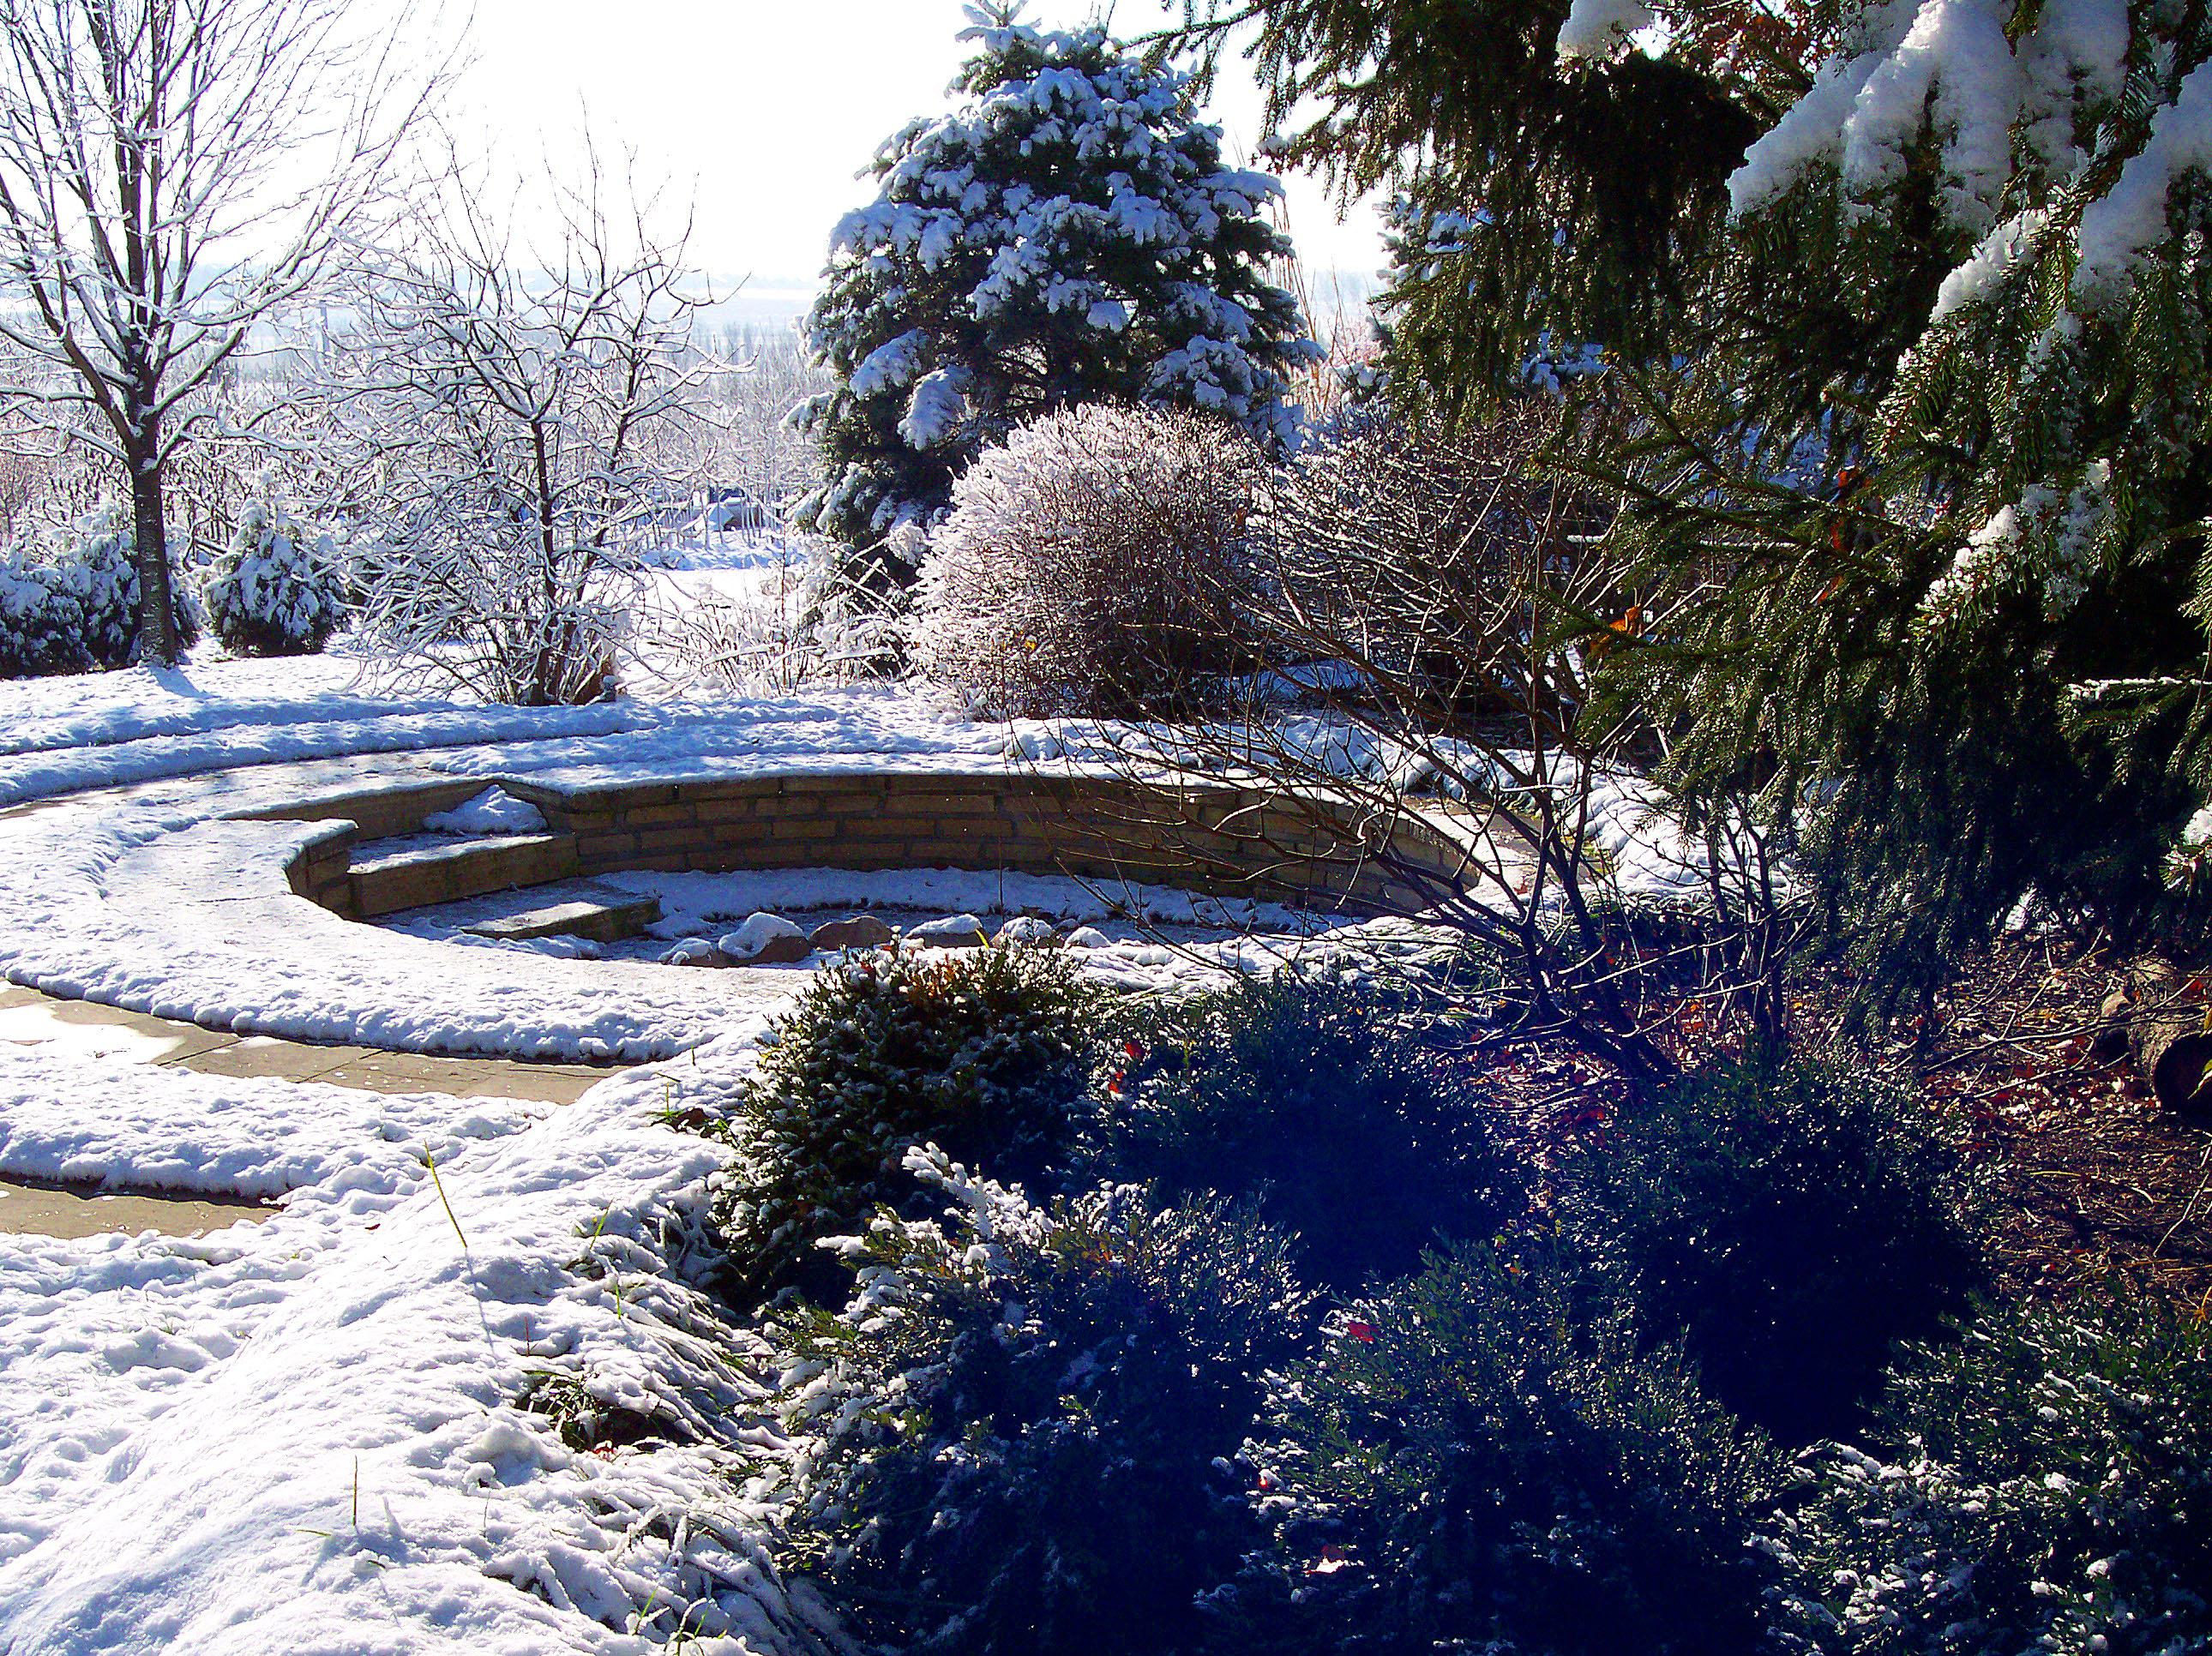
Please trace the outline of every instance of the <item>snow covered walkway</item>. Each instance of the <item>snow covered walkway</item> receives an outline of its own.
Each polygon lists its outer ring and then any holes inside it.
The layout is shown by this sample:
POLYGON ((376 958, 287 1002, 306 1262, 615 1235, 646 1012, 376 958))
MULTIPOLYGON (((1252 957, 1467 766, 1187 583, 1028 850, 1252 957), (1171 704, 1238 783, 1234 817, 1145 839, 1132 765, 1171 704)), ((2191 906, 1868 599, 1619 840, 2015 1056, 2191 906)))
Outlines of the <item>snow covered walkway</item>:
POLYGON ((0 1647, 15 1656, 91 1653, 646 1653, 684 1638, 695 1653, 802 1656, 822 1641, 767 1565, 748 1481, 769 1441, 743 1336, 695 1288, 714 1147, 665 1123, 672 1111, 728 1104, 775 1004, 802 980, 676 972, 440 945, 338 920, 271 882, 300 824, 228 822, 229 813, 375 778, 878 763, 886 749, 973 766, 982 738, 884 700, 727 716, 599 708, 581 715, 331 701, 313 666, 228 667, 183 687, 141 673, 0 688, 0 965, 9 979, 191 1022, 412 1050, 503 1053, 690 1052, 600 1080, 574 1102, 362 1089, 180 1070, 50 1042, 0 1052, 0 1174, 111 1180, 282 1202, 275 1216, 197 1238, 0 1236, 0 1647), (620 1411, 630 1447, 580 1450, 562 1441, 561 1421, 582 1408, 620 1411))

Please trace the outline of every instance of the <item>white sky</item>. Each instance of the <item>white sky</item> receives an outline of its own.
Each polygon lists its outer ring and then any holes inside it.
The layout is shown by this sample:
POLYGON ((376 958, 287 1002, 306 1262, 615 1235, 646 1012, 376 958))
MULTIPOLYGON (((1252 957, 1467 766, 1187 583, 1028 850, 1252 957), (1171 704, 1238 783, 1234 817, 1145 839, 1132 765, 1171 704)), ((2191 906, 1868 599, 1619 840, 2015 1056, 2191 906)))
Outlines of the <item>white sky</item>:
MULTIPOLYGON (((473 59, 458 91, 455 127, 465 137, 486 136, 510 167, 545 158, 557 168, 586 115, 604 153, 635 150, 641 177, 696 201, 692 262, 721 277, 749 276, 757 292, 814 281, 836 220, 872 192, 855 178, 883 140, 908 118, 946 108, 945 88, 969 49, 954 38, 963 24, 961 0, 474 0, 473 59)), ((1291 231, 1310 270, 1371 273, 1382 261, 1372 208, 1357 206, 1350 223, 1340 224, 1317 179, 1289 178, 1291 231)), ((1257 137, 1257 94, 1242 62, 1226 64, 1211 118, 1225 126, 1231 156, 1246 158, 1257 137)), ((1091 0, 1033 0, 1024 19, 1042 27, 1068 27, 1097 15, 1091 0)), ((1143 33, 1164 15, 1157 0, 1123 0, 1113 21, 1125 36, 1143 33)))

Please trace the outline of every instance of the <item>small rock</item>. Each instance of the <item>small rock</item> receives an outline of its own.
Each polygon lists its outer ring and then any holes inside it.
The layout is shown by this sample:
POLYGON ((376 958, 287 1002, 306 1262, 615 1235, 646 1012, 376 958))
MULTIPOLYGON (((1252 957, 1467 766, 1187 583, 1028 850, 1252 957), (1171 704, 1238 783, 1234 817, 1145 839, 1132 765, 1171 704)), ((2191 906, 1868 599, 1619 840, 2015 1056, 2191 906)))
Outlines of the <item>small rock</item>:
POLYGON ((795 924, 781 916, 757 912, 748 918, 739 929, 718 939, 717 948, 735 965, 764 965, 793 963, 805 960, 814 951, 805 932, 795 924))
POLYGON ((1067 947, 1096 949, 1111 946, 1112 940, 1103 931, 1093 926, 1083 926, 1070 933, 1065 940, 1067 947))
POLYGON ((1052 924, 1043 919, 1024 915, 1009 919, 992 938, 993 946, 1001 948, 1021 945, 1039 946, 1055 946, 1059 940, 1052 924))
POLYGON ((687 937, 678 942, 659 956, 661 964, 693 967, 710 967, 717 963, 717 952, 711 942, 701 937, 687 937))
POLYGON ((810 942, 816 950, 867 949, 887 946, 895 942, 898 935, 893 926, 873 914, 863 913, 821 924, 811 935, 810 942))
POLYGON ((986 946, 988 939, 981 920, 974 915, 963 913, 933 920, 911 929, 907 935, 909 942, 938 948, 974 948, 986 946))

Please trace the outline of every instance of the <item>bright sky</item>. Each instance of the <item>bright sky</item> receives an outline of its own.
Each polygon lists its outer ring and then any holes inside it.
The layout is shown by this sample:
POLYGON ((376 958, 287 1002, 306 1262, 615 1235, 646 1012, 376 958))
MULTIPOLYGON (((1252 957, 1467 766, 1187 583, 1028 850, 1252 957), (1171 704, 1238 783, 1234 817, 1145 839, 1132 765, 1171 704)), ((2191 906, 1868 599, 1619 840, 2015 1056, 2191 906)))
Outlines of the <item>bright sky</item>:
MULTIPOLYGON (((756 292, 813 282, 836 220, 872 192, 855 179, 882 140, 912 117, 947 108, 945 88, 968 49, 954 38, 964 24, 960 0, 623 0, 611 11, 605 0, 474 0, 474 59, 457 98, 459 131, 489 135, 510 167, 545 155, 557 167, 586 113, 603 151, 635 150, 642 178, 666 180, 672 196, 696 200, 692 262, 724 277, 749 275, 756 292)), ((1340 225, 1318 180, 1288 179, 1292 233, 1310 270, 1371 273, 1382 261, 1372 209, 1358 206, 1349 223, 1340 225)), ((1257 137, 1257 95, 1243 64, 1226 64, 1212 118, 1224 125, 1232 157, 1246 158, 1257 137)), ((1026 20, 1042 27, 1070 27, 1097 15, 1091 0, 1032 0, 1026 20)), ((1149 30, 1164 15, 1157 0, 1122 0, 1113 21, 1125 36, 1149 30)))

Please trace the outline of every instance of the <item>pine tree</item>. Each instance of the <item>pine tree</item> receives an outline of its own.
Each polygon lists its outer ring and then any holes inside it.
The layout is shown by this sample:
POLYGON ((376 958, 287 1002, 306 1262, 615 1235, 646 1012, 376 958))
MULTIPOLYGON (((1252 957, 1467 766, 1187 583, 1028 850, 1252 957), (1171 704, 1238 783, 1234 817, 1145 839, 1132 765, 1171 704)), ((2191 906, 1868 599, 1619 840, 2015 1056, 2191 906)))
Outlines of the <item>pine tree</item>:
MULTIPOLYGON (((2202 244, 2212 199, 2212 28, 2201 10, 2112 0, 1923 0, 1917 7, 1854 11, 1814 84, 1731 176, 1728 244, 1710 284, 1729 326, 1695 372, 1645 389, 1646 436, 1631 471, 1640 495, 1630 522, 1678 593, 1728 562, 1718 598, 1687 603, 1638 688, 1685 726, 1676 763, 1692 785, 1762 763, 1777 793, 1818 781, 1827 795, 1814 824, 1828 895, 1880 980, 1926 984, 2029 888, 2138 942, 2172 931, 2158 864, 2212 779, 2205 664, 2212 580, 2200 526, 2212 504, 2206 417, 2212 296, 2202 244)), ((2174 858, 2192 874, 2212 819, 2174 858)))
POLYGON ((1466 416, 1518 380, 1533 353, 1592 340, 1631 360, 1666 361, 1705 321, 1705 276, 1726 221, 1725 180, 1747 149, 1805 88, 1830 28, 1823 0, 1184 0, 1186 25, 1168 39, 1200 46, 1207 74, 1239 30, 1257 22, 1249 49, 1267 94, 1265 119, 1285 130, 1273 151, 1288 163, 1322 170, 1344 195, 1389 186, 1390 271, 1376 308, 1388 326, 1385 359, 1401 398, 1466 416), (1632 50, 1628 34, 1656 20, 1664 45, 1632 50))
POLYGON ((2212 571, 2200 526, 2212 513, 2206 426, 2212 321, 2204 239, 2212 205, 2212 27, 2203 8, 2130 0, 1818 0, 1778 12, 1747 0, 1190 0, 1198 34, 1258 18, 1257 55, 1278 112, 1320 103, 1290 148, 1352 185, 1396 175, 1407 183, 1386 312, 1396 393, 1457 413, 1497 395, 1544 346, 1600 341, 1612 369, 1596 391, 1623 441, 1594 471, 1627 503, 1611 544, 1645 597, 1640 646, 1607 657, 1615 710, 1663 731, 1670 774, 1692 804, 1750 798, 1802 825, 1834 921, 1881 984, 1924 989, 2034 887, 2057 904, 2146 941, 2177 919, 2157 881, 2161 852, 2185 881, 2212 862, 2212 571))
POLYGON ((1273 443, 1289 437, 1295 415, 1284 401, 1288 371, 1317 356, 1290 294, 1270 279, 1269 266, 1291 251, 1265 213, 1280 188, 1269 175, 1224 166, 1218 130, 1197 119, 1187 76, 1140 62, 1098 28, 1043 33, 1015 21, 1012 9, 969 11, 977 50, 954 84, 965 100, 948 116, 911 123, 886 143, 874 164, 881 193, 836 227, 822 294, 805 323, 810 343, 838 383, 799 411, 821 446, 827 478, 800 507, 799 520, 854 550, 856 571, 878 591, 908 581, 917 533, 947 507, 953 479, 982 447, 1037 414, 1080 401, 1109 397, 1213 412, 1273 443))

